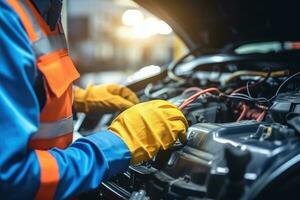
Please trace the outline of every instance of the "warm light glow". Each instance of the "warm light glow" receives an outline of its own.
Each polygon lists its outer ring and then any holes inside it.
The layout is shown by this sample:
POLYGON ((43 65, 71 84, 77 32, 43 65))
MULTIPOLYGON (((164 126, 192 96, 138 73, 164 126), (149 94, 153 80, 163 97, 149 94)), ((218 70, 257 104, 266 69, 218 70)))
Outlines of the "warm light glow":
POLYGON ((157 32, 158 34, 167 35, 172 33, 172 28, 165 22, 161 20, 159 22, 158 20, 157 28, 157 32))
POLYGON ((142 39, 148 38, 156 34, 156 31, 157 19, 153 17, 147 17, 143 22, 143 23, 135 27, 133 27, 135 35, 135 37, 142 39))
POLYGON ((127 10, 123 13, 122 18, 122 23, 127 26, 136 26, 143 22, 144 18, 144 16, 142 12, 136 9, 131 9, 127 10))
POLYGON ((156 18, 152 17, 149 17, 145 19, 144 22, 137 27, 135 28, 138 30, 136 30, 140 38, 147 38, 157 34, 166 35, 171 34, 172 32, 172 30, 170 26, 165 22, 156 18))
POLYGON ((158 34, 163 35, 167 35, 172 33, 172 28, 165 22, 154 17, 144 17, 143 13, 140 11, 136 9, 129 9, 131 10, 127 10, 123 13, 122 20, 123 24, 125 25, 124 27, 119 29, 118 32, 119 36, 126 38, 126 37, 133 38, 142 39, 146 39, 158 34))

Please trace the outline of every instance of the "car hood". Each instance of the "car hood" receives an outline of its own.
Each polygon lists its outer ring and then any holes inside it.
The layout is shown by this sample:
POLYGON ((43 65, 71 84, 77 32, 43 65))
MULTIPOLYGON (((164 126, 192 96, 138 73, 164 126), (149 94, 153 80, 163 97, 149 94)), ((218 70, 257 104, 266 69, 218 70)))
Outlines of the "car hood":
POLYGON ((300 15, 299 9, 300 5, 300 1, 294 0, 277 1, 271 0, 182 0, 134 0, 140 5, 165 21, 172 27, 174 31, 185 43, 191 49, 201 47, 209 49, 219 49, 229 44, 239 43, 247 41, 259 41, 282 40, 295 41, 300 39, 300 26, 298 22, 300 15))

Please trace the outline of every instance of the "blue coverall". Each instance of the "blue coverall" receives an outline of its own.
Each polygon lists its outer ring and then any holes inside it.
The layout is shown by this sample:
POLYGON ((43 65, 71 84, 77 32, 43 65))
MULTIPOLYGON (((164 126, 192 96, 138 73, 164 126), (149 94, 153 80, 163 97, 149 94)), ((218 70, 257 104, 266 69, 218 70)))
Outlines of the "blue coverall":
MULTIPOLYGON (((35 57, 25 30, 17 15, 8 5, 5 0, 0 0, 0 130, 1 134, 0 143, 0 199, 33 199, 38 189, 40 182, 40 172, 39 163, 36 155, 34 151, 27 148, 28 143, 32 135, 38 130, 39 122, 39 105, 38 100, 33 88, 37 71, 35 61, 35 57)), ((60 179, 55 196, 56 199, 66 199, 77 195, 84 191, 97 187, 102 181, 118 173, 125 171, 128 167, 130 161, 131 155, 125 143, 116 135, 108 131, 104 131, 84 138, 79 139, 64 150, 56 148, 49 150, 58 163, 60 179)))

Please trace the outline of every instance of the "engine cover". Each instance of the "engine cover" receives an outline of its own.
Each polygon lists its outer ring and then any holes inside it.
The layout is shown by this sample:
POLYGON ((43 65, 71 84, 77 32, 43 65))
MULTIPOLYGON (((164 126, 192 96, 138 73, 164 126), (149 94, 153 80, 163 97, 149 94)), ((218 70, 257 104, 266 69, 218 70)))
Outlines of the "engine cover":
POLYGON ((129 199, 132 192, 142 190, 147 197, 139 199, 239 199, 243 197, 256 182, 272 168, 280 163, 285 162, 289 154, 300 148, 300 143, 295 135, 294 131, 283 125, 274 123, 270 124, 253 121, 240 121, 242 122, 224 123, 199 123, 192 126, 188 129, 187 145, 176 144, 171 150, 159 152, 155 158, 151 161, 138 166, 131 166, 128 172, 118 176, 111 180, 102 184, 102 187, 99 193, 102 199, 129 199), (232 193, 239 196, 232 198, 232 193))

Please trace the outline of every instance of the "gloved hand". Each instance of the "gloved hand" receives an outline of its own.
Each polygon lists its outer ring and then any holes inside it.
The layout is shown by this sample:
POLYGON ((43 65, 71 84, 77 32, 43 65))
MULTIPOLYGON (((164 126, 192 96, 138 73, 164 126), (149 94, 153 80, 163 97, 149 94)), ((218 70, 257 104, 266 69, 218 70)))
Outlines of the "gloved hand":
POLYGON ((156 100, 136 105, 128 109, 115 118, 109 127, 110 130, 120 136, 126 144, 131 152, 132 156, 131 164, 137 164, 151 158, 157 153, 159 149, 167 149, 179 138, 183 143, 186 139, 186 131, 188 124, 182 112, 174 105, 166 101, 160 100, 156 100))
POLYGON ((78 87, 74 87, 74 108, 79 112, 83 112, 87 113, 92 112, 103 112, 122 111, 138 103, 139 101, 138 97, 129 89, 127 87, 115 84, 107 84, 105 85, 100 85, 96 86, 92 85, 88 86, 85 90, 78 87))

